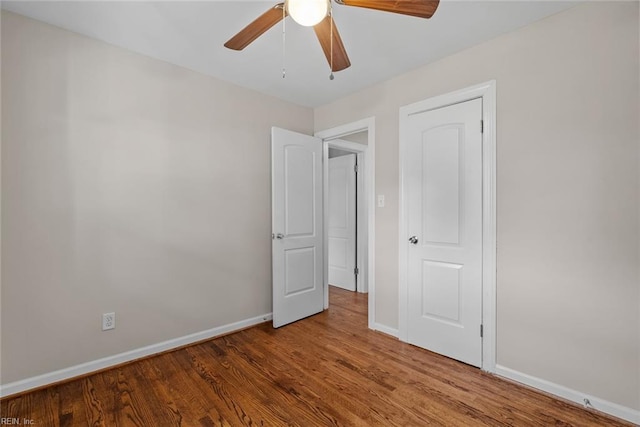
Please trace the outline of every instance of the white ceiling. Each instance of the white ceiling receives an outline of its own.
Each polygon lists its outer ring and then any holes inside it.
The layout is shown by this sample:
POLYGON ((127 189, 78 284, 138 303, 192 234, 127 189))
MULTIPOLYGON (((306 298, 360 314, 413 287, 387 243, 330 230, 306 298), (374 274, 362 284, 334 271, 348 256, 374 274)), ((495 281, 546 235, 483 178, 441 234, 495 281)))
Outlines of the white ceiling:
POLYGON ((359 8, 334 5, 334 18, 352 63, 351 67, 335 74, 335 80, 329 81, 329 68, 313 30, 296 24, 289 17, 286 21, 286 78, 282 79, 283 50, 281 25, 275 26, 240 53, 223 48, 223 43, 277 1, 254 1, 2 1, 2 8, 95 38, 124 48, 178 65, 302 105, 314 107, 322 105, 376 83, 444 57, 573 6, 577 2, 545 1, 442 1, 434 16, 428 20, 359 8))

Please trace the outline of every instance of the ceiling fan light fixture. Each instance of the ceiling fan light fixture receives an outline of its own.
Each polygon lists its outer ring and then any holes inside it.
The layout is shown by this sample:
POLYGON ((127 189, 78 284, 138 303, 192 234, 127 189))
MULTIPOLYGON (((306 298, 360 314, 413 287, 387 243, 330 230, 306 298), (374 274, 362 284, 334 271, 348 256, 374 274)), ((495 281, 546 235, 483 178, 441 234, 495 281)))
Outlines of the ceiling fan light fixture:
POLYGON ((286 6, 288 14, 292 17, 294 21, 303 26, 314 26, 321 22, 327 15, 329 7, 328 2, 330 0, 286 0, 286 6))

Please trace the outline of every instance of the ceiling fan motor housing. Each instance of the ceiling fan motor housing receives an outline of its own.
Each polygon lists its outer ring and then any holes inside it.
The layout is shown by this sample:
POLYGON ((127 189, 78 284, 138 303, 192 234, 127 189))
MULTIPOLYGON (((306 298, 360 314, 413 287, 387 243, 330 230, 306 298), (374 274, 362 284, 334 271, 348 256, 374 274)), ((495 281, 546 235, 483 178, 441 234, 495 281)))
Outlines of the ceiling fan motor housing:
POLYGON ((288 14, 299 24, 303 26, 314 26, 321 22, 327 15, 329 10, 329 0, 285 0, 285 6, 288 14))

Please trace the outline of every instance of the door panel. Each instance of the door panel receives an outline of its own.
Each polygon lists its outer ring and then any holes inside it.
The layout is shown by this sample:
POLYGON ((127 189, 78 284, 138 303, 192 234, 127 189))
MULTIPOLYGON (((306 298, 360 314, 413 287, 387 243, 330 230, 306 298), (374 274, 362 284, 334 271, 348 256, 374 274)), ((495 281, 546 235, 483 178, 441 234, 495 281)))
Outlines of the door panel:
POLYGON ((443 320, 459 324, 460 318, 460 295, 461 275, 463 266, 458 264, 430 261, 423 261, 422 288, 422 317, 431 317, 437 320, 443 320))
POLYGON ((306 146, 288 145, 284 147, 285 182, 285 196, 284 200, 285 206, 285 232, 287 236, 312 236, 315 230, 315 223, 314 208, 316 204, 314 198, 314 190, 316 182, 315 171, 317 154, 306 146))
POLYGON ((273 306, 273 326, 279 327, 322 311, 324 303, 323 296, 322 167, 322 143, 320 139, 273 127, 272 132, 272 210, 273 306))
POLYGON ((479 367, 482 361, 482 340, 480 334, 482 314, 482 138, 480 124, 482 113, 482 101, 478 99, 409 116, 407 178, 407 216, 409 236, 417 236, 416 244, 408 243, 408 341, 414 344, 479 367))
POLYGON ((289 249, 285 251, 285 297, 287 297, 301 292, 312 291, 317 284, 315 280, 314 273, 315 248, 309 247, 307 248, 289 249))
POLYGON ((439 243, 458 244, 460 236, 460 205, 462 201, 460 195, 460 183, 464 184, 464 165, 461 165, 461 149, 462 133, 459 125, 445 125, 425 132, 422 139, 423 167, 422 183, 423 199, 423 212, 429 213, 423 217, 424 223, 425 240, 432 243, 439 243))
POLYGON ((328 244, 329 284, 352 291, 356 291, 356 277, 354 271, 356 264, 356 176, 355 172, 356 158, 355 153, 329 159, 329 217, 328 244))

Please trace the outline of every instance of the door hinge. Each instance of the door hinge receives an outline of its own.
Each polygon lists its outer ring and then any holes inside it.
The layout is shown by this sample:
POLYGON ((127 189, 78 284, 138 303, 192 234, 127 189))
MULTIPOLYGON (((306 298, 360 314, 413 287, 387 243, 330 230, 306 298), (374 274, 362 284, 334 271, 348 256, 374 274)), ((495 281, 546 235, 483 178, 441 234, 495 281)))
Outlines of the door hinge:
POLYGON ((359 275, 359 270, 357 266, 354 268, 354 273, 356 276, 359 275))
POLYGON ((480 336, 482 339, 483 335, 483 326, 481 323, 480 328, 480 336))
POLYGON ((354 167, 354 172, 357 173, 359 172, 359 169, 358 164, 355 164, 354 167))
POLYGON ((482 134, 484 131, 484 122, 485 121, 481 120, 481 127, 480 125, 481 129, 480 128, 482 134))

